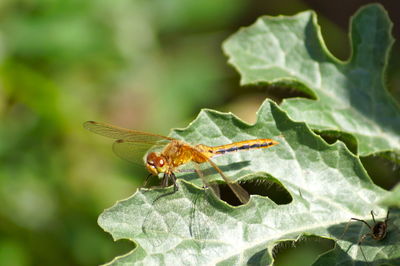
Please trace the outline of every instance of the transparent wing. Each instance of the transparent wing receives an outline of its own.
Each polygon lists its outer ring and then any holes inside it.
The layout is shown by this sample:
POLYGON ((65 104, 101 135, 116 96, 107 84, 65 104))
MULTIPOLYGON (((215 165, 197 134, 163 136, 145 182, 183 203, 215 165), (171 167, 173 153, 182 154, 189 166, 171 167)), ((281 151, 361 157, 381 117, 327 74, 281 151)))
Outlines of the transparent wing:
MULTIPOLYGON (((245 204, 249 201, 250 197, 247 191, 241 187, 238 183, 235 183, 227 177, 219 167, 210 159, 208 155, 199 151, 195 149, 192 149, 192 153, 196 153, 196 157, 203 158, 204 162, 199 166, 201 167, 196 167, 196 171, 199 176, 202 180, 203 182, 206 186, 210 186, 210 181, 209 183, 207 176, 211 173, 208 171, 200 169, 205 167, 203 166, 211 166, 211 169, 213 169, 222 177, 225 182, 230 188, 241 202, 245 204)), ((215 188, 212 184, 211 187, 217 195, 218 196, 220 191, 215 188)))
POLYGON ((161 142, 168 142, 175 139, 168 137, 164 136, 150 133, 127 129, 115 126, 110 124, 92 121, 88 121, 83 124, 84 128, 90 131, 103 136, 110 138, 116 139, 120 139, 125 141, 146 143, 155 144, 161 142))
POLYGON ((232 182, 223 172, 213 161, 209 159, 206 163, 207 163, 210 165, 217 171, 237 197, 243 204, 245 204, 249 201, 250 197, 250 196, 246 190, 244 189, 237 183, 232 182))
POLYGON ((217 197, 220 198, 220 193, 219 188, 217 184, 211 184, 208 180, 207 175, 209 175, 209 173, 207 173, 205 167, 203 167, 207 164, 202 164, 192 163, 192 164, 194 167, 196 173, 200 178, 201 179, 203 184, 206 187, 204 188, 209 188, 213 190, 217 197))
MULTIPOLYGON (((204 194, 198 193, 195 197, 193 201, 192 208, 190 216, 189 231, 191 236, 195 239, 194 243, 199 249, 203 249, 206 244, 208 240, 212 240, 214 231, 217 226, 211 222, 214 220, 210 219, 215 214, 213 208, 211 208, 207 199, 204 194)), ((206 194, 212 191, 206 190, 206 194)))
POLYGON ((116 141, 115 141, 113 145, 113 150, 115 154, 119 156, 119 157, 128 161, 131 162, 138 164, 142 166, 144 165, 144 156, 150 149, 155 150, 160 149, 163 147, 161 145, 149 143, 139 142, 132 142, 121 139, 116 141))

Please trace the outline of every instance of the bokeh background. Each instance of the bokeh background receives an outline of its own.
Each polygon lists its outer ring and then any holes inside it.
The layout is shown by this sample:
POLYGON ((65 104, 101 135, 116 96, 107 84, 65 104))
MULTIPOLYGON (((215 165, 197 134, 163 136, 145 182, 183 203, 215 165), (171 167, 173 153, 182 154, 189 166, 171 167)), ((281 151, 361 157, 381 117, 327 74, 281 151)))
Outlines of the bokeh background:
MULTIPOLYGON (((239 28, 251 24, 261 15, 291 15, 307 9, 316 10, 327 45, 334 55, 344 60, 349 56, 348 25, 350 16, 362 5, 373 1, 263 0, 210 0, 196 1, 174 0, 122 0, 118 1, 96 0, 70 0, 66 1, 46 0, 0 0, 0 265, 94 265, 104 263, 131 250, 135 245, 128 241, 113 242, 112 238, 97 225, 98 214, 118 200, 130 196, 143 181, 147 174, 144 169, 132 165, 116 157, 111 150, 111 141, 83 130, 82 123, 87 120, 103 121, 130 128, 168 135, 170 128, 185 127, 203 107, 232 112, 248 122, 254 121, 256 109, 267 96, 277 100, 296 95, 295 91, 288 89, 278 92, 269 88, 240 87, 238 74, 228 65, 221 49, 221 42, 239 28)), ((370 172, 376 182, 387 189, 394 185, 399 168, 371 156, 370 172)), ((303 256, 304 261, 315 259, 320 244, 316 241, 307 241, 312 243, 307 254, 301 246, 297 252, 289 242, 281 246, 275 253, 281 264, 303 256)), ((394 46, 387 76, 388 87, 395 98, 400 99, 400 55, 398 41, 394 46)), ((400 39, 400 2, 379 0, 387 10, 394 24, 393 34, 400 39)))

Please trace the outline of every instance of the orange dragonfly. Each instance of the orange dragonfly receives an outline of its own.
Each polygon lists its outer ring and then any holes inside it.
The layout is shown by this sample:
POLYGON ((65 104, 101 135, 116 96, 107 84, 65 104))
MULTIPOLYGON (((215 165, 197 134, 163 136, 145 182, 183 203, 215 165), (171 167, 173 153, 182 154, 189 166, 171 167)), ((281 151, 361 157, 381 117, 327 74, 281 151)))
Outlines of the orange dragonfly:
MULTIPOLYGON (((83 126, 90 131, 106 137, 116 139, 113 145, 114 152, 119 156, 130 161, 137 163, 143 160, 143 156, 152 146, 164 145, 162 152, 149 152, 146 157, 146 161, 145 165, 148 171, 153 175, 163 174, 162 186, 167 187, 170 179, 173 181, 175 192, 178 188, 176 180, 175 172, 179 171, 177 168, 182 165, 192 162, 197 164, 206 163, 210 164, 219 174, 234 193, 243 204, 247 203, 249 199, 249 194, 238 184, 231 181, 223 172, 211 159, 212 157, 238 151, 266 148, 276 145, 278 142, 271 139, 257 139, 242 141, 220 146, 209 146, 201 144, 193 146, 183 141, 169 137, 150 133, 127 129, 100 122, 86 121, 83 126)), ((206 185, 208 184, 201 172, 197 167, 196 171, 206 185)))

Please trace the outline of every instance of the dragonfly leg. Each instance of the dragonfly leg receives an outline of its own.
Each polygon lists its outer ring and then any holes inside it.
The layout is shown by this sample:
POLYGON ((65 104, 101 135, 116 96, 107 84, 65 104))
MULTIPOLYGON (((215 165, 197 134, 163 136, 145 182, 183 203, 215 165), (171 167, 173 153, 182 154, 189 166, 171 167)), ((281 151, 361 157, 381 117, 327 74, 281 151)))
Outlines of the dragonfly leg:
POLYGON ((166 173, 164 173, 162 184, 162 187, 167 187, 169 182, 168 183, 169 179, 169 175, 166 173))
POLYGON ((174 185, 174 191, 175 193, 178 189, 179 188, 176 182, 176 177, 174 173, 171 173, 171 178, 174 185))

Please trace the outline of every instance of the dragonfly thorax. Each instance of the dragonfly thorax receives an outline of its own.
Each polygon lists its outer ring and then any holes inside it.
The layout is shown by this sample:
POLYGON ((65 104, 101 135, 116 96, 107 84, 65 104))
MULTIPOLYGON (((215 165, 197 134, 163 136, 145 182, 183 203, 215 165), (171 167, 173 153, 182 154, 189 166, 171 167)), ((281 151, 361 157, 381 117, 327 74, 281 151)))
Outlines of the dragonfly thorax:
POLYGON ((165 173, 167 170, 167 165, 165 157, 156 152, 152 152, 148 154, 146 160, 146 167, 149 172, 155 175, 157 175, 160 173, 165 173))

